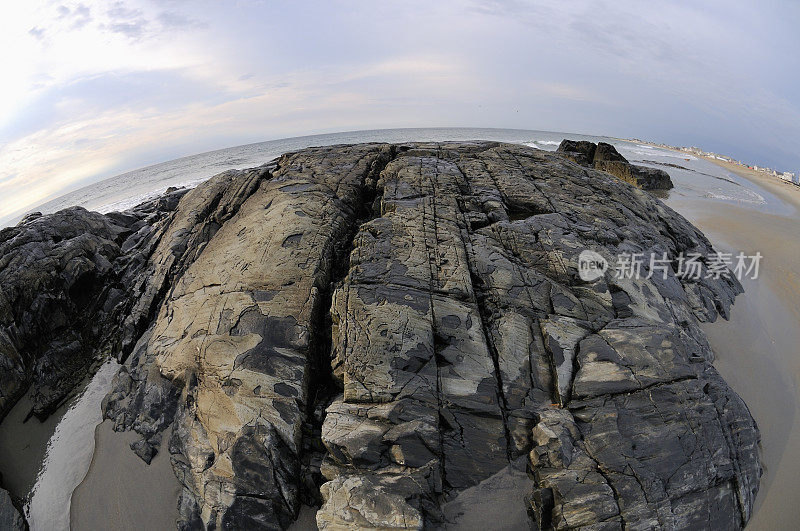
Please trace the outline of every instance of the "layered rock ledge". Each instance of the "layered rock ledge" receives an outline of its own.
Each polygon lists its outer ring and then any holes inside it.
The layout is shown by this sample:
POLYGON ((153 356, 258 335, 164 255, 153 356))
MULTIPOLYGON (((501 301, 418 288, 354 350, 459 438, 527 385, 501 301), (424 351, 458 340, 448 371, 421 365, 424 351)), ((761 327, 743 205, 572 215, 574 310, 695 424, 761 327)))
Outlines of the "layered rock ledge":
POLYGON ((610 271, 593 282, 581 281, 577 269, 579 252, 591 248, 612 263, 618 253, 700 254, 705 265, 714 251, 706 238, 683 218, 641 189, 552 153, 516 145, 477 143, 370 144, 313 148, 287 154, 262 168, 222 173, 191 191, 175 191, 128 212, 102 215, 75 208, 49 216, 34 217, 0 233, 0 407, 2 414, 31 386, 37 414, 45 415, 99 359, 112 354, 124 363, 103 408, 118 430, 134 430, 142 436, 131 448, 148 463, 168 432, 171 463, 182 486, 179 529, 275 529, 290 526, 303 504, 319 507, 316 518, 320 529, 437 527, 444 525, 443 504, 523 458, 528 461, 527 509, 531 525, 542 529, 742 528, 749 519, 761 474, 758 430, 746 406, 713 368, 713 353, 698 323, 726 316, 741 287, 734 279, 665 277, 618 278, 610 271))

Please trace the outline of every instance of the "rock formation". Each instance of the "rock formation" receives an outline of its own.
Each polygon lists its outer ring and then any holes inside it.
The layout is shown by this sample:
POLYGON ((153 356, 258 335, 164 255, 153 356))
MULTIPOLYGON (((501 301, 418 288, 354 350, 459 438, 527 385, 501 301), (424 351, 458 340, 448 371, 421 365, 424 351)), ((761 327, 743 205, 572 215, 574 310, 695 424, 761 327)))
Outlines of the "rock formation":
POLYGON ((263 168, 222 173, 189 192, 179 191, 129 212, 104 216, 75 209, 33 219, 0 233, 1 386, 6 409, 28 384, 60 397, 95 358, 112 352, 125 362, 103 407, 117 430, 134 430, 142 436, 131 448, 148 463, 168 432, 172 465, 182 486, 179 529, 277 529, 291 524, 303 504, 319 507, 316 518, 321 529, 438 527, 444 523, 442 504, 521 459, 528 459, 530 522, 540 528, 742 528, 749 518, 759 483, 758 431, 745 405, 713 369, 713 353, 698 323, 726 316, 741 286, 731 278, 680 279, 671 268, 666 277, 617 278, 611 270, 593 282, 581 281, 577 269, 579 252, 591 248, 612 263, 618 253, 700 253, 705 269, 713 250, 708 240, 684 219, 644 191, 555 154, 517 145, 480 143, 370 144, 313 148, 285 155, 263 168), (70 360, 70 371, 49 372, 57 359, 70 360))
POLYGON ((597 144, 587 141, 579 141, 563 140, 557 149, 557 153, 581 165, 594 168, 609 173, 622 180, 646 190, 667 190, 674 187, 668 174, 663 170, 631 164, 610 144, 602 142, 597 144))

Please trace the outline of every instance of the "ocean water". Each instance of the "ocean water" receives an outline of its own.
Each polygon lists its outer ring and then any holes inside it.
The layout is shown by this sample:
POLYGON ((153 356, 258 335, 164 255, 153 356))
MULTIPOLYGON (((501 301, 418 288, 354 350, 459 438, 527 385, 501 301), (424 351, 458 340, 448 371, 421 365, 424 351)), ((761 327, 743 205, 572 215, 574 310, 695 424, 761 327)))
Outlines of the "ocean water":
MULTIPOLYGON (((613 144, 629 161, 667 170, 677 187, 669 194, 730 202, 760 208, 780 209, 782 203, 779 199, 755 187, 745 180, 708 161, 686 154, 606 137, 530 130, 467 128, 424 128, 420 129, 396 129, 360 131, 298 137, 238 146, 189 156, 131 171, 99 182, 69 193, 30 210, 51 213, 67 207, 76 205, 105 213, 117 210, 124 210, 162 193, 170 186, 192 187, 225 170, 259 166, 285 153, 313 146, 373 142, 440 141, 465 140, 493 140, 522 144, 544 150, 555 151, 562 139, 601 141, 613 144)), ((17 223, 17 218, 7 220, 2 226, 17 223)))

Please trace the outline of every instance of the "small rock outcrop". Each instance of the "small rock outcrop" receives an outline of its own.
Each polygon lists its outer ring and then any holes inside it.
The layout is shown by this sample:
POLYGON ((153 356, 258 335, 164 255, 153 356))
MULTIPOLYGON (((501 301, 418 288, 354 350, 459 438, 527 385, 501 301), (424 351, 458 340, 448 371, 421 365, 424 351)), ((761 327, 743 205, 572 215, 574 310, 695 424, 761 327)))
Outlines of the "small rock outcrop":
MULTIPOLYGON (((263 167, 221 174, 190 191, 173 191, 161 207, 103 216, 74 210, 37 218, 2 233, 0 275, 15 280, 3 322, 12 349, 0 350, 2 373, 3 397, 11 397, 26 385, 69 388, 70 376, 36 369, 38 361, 52 357, 50 344, 67 332, 89 347, 74 365, 79 373, 89 357, 111 352, 125 362, 102 406, 117 430, 133 430, 142 437, 131 447, 146 462, 154 457, 166 432, 172 465, 182 486, 179 529, 280 529, 291 525, 303 504, 316 507, 319 528, 421 529, 447 524, 442 507, 459 494, 524 461, 530 473, 526 506, 532 524, 542 529, 693 528, 738 529, 748 522, 761 475, 758 430, 745 405, 713 368, 713 354, 699 323, 727 315, 741 287, 732 277, 679 278, 675 273, 619 279, 611 270, 590 283, 578 275, 578 255, 589 248, 613 263, 619 252, 665 255, 676 264, 679 253, 698 253, 707 265, 713 250, 708 240, 687 221, 647 193, 559 155, 517 145, 479 142, 352 145, 312 148, 285 155, 263 167), (33 264, 30 254, 58 257, 38 274, 73 325, 48 328, 34 292, 36 278, 21 279, 18 264, 33 264), (92 276, 73 287, 72 256, 92 276), (83 229, 67 234, 64 215, 81 220, 83 229), (46 334, 18 333, 24 323, 46 334)), ((615 157, 606 147, 590 145, 572 151, 592 161, 615 157)))
POLYGON ((556 152, 569 159, 583 166, 590 167, 609 173, 622 180, 645 190, 667 190, 674 187, 668 174, 663 170, 631 164, 610 144, 601 142, 597 144, 587 141, 581 141, 563 140, 559 146, 556 152))

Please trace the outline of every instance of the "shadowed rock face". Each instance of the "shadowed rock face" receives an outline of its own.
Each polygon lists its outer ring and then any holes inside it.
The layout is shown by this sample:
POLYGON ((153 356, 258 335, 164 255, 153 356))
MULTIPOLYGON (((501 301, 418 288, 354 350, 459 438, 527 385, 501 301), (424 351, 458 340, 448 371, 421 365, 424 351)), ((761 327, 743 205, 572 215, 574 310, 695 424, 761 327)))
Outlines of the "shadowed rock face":
MULTIPOLYGON (((178 528, 285 528, 296 518, 301 504, 321 505, 316 520, 322 529, 435 527, 444 523, 441 505, 525 458, 530 470, 528 510, 532 524, 542 528, 741 528, 749 518, 760 477, 757 429, 746 407, 712 367, 713 354, 698 324, 726 314, 741 288, 735 280, 662 278, 618 279, 610 272, 592 282, 581 281, 576 270, 579 253, 591 248, 612 263, 619 252, 711 255, 710 243, 684 219, 642 190, 557 155, 521 146, 482 142, 477 143, 332 146, 291 153, 262 168, 222 173, 144 219, 134 212, 107 216, 85 213, 96 223, 81 233, 110 242, 108 265, 94 255, 93 299, 106 302, 109 277, 122 288, 103 335, 125 362, 103 407, 117 430, 134 430, 143 436, 132 448, 149 462, 167 426, 173 426, 169 449, 176 474, 183 485, 178 528)), ((41 380, 30 361, 47 358, 39 344, 18 337, 0 354, 0 363, 19 369, 0 372, 3 397, 17 392, 5 382, 41 380)), ((35 304, 16 296, 16 312, 0 314, 6 335, 35 304)), ((93 323, 109 311, 73 302, 68 311, 93 323)), ((3 252, 1 275, 26 254, 19 245, 3 252)), ((42 234, 61 224, 62 213, 34 220, 42 234)), ((63 241, 40 245, 61 259, 63 241)), ((59 262, 46 269, 62 279, 64 266, 59 262)))
POLYGON ((123 322, 137 317, 138 313, 130 309, 136 294, 129 281, 138 276, 150 253, 149 245, 163 231, 166 216, 176 207, 183 190, 143 204, 124 214, 117 213, 106 216, 77 207, 44 217, 39 214, 29 215, 18 226, 0 230, 0 419, 32 384, 33 414, 45 418, 68 396, 76 384, 83 379, 91 366, 112 352, 122 351, 123 322))

